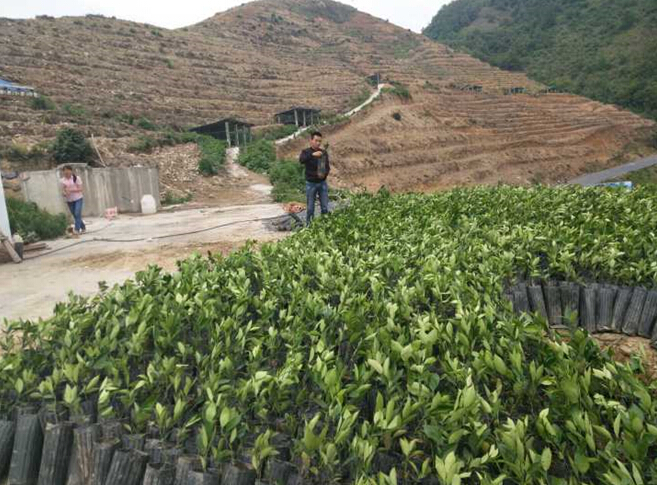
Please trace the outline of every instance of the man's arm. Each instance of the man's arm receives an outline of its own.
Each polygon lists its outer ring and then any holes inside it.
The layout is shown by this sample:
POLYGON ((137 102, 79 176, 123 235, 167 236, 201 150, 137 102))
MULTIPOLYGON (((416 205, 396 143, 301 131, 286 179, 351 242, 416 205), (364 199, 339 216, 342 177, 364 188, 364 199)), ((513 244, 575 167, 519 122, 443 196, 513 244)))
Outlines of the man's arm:
POLYGON ((305 164, 311 161, 312 157, 313 157, 312 153, 308 150, 303 150, 300 155, 299 160, 300 164, 305 164))

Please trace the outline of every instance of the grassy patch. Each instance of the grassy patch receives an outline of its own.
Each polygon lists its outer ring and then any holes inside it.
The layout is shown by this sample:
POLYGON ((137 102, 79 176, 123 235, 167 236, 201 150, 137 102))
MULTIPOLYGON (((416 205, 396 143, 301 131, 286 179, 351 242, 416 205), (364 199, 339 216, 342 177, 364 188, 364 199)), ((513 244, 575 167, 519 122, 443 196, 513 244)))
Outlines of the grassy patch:
POLYGON ((128 151, 135 153, 150 153, 156 148, 167 146, 174 146, 176 145, 197 142, 200 136, 195 133, 187 132, 180 132, 166 131, 153 136, 147 135, 141 135, 128 147, 128 151))
POLYGON ((411 100, 412 96, 407 86, 402 83, 398 82, 391 82, 392 87, 382 89, 382 93, 387 93, 398 97, 403 100, 411 100))
POLYGON ((263 140, 274 141, 291 135, 299 129, 294 125, 277 125, 262 130, 255 135, 255 141, 263 139, 263 140))
POLYGON ((6 201, 10 225, 14 233, 18 233, 26 242, 34 242, 39 240, 54 239, 65 234, 67 223, 65 214, 52 215, 41 209, 33 202, 24 202, 10 197, 6 201))
POLYGON ((71 116, 80 117, 86 115, 86 109, 80 105, 76 105, 69 103, 67 103, 62 106, 62 111, 66 114, 71 116))
POLYGON ((330 126, 339 124, 348 121, 350 118, 342 114, 329 113, 325 116, 321 118, 321 126, 330 126))
POLYGON ((644 169, 629 173, 625 175, 613 180, 616 181, 631 181, 635 185, 652 185, 657 184, 657 166, 653 166, 644 169))
POLYGON ((276 160, 276 152, 273 142, 263 139, 255 142, 242 149, 239 157, 238 158, 238 163, 251 170, 258 173, 268 173, 270 167, 276 160))
POLYGON ((159 127, 153 122, 147 118, 143 117, 138 120, 137 121, 137 126, 145 130, 152 131, 156 131, 159 127))
POLYGON ((191 193, 187 193, 179 195, 171 191, 166 191, 164 196, 162 200, 162 205, 174 205, 183 204, 188 202, 192 200, 193 196, 191 193))
POLYGON ((30 103, 30 107, 35 110, 50 111, 56 109, 56 105, 51 99, 46 96, 40 96, 31 98, 30 103))

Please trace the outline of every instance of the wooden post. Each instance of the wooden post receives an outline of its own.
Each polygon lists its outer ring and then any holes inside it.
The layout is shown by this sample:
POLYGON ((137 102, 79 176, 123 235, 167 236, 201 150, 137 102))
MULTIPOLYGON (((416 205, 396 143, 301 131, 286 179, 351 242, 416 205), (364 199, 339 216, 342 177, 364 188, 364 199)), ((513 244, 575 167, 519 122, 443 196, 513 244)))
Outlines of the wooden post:
POLYGON ((251 131, 250 130, 250 128, 245 126, 243 130, 243 142, 244 146, 246 146, 248 142, 247 139, 247 132, 251 131))
POLYGON ((94 136, 95 135, 91 134, 91 143, 93 146, 99 158, 100 162, 103 167, 106 167, 106 164, 105 164, 101 154, 99 151, 95 142, 94 136))
POLYGON ((231 140, 230 129, 230 125, 228 121, 226 121, 225 124, 225 128, 228 146, 229 147, 231 147, 231 140))
POLYGON ((17 264, 22 262, 22 260, 18 254, 15 250, 10 240, 0 233, 0 241, 12 259, 17 264))
POLYGON ((297 127, 298 129, 299 127, 299 122, 298 115, 298 111, 295 109, 294 111, 295 123, 297 127))
POLYGON ((303 115, 303 126, 306 127, 307 125, 306 115, 306 111, 304 108, 303 115))
POLYGON ((248 141, 251 142, 252 140, 252 132, 250 126, 248 129, 248 141))
POLYGON ((240 129, 238 124, 235 125, 236 131, 235 129, 236 141, 236 146, 239 146, 240 144, 240 139, 239 134, 240 136, 240 129))

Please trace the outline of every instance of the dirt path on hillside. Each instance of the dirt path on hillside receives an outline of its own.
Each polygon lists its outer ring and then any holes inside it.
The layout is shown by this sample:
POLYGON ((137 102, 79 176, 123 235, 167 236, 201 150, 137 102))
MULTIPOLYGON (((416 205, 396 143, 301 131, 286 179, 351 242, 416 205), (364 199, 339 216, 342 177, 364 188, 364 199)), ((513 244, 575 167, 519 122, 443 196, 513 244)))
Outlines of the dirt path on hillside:
POLYGON ((97 292, 99 282, 103 281, 110 285, 121 283, 153 263, 169 271, 175 270, 177 261, 197 252, 204 255, 208 252, 226 254, 244 245, 247 241, 252 240, 259 244, 280 239, 288 233, 275 233, 262 222, 254 219, 277 217, 285 213, 278 204, 261 204, 223 208, 190 209, 174 212, 165 212, 150 216, 133 216, 123 215, 111 222, 96 218, 86 220, 89 232, 78 239, 63 239, 47 242, 51 252, 39 254, 28 253, 23 264, 0 264, 0 319, 37 318, 51 316, 55 303, 66 299, 69 292, 84 296, 91 296, 97 292))
MULTIPOLYGON (((382 84, 378 84, 376 90, 371 94, 369 98, 358 106, 343 115, 348 118, 353 116, 361 111, 368 106, 381 95, 382 89, 389 85, 383 83, 382 84)), ((294 140, 307 131, 311 127, 303 127, 294 133, 286 137, 276 140, 275 143, 277 146, 281 146, 289 142, 294 140)))
POLYGON ((124 153, 124 149, 107 140, 99 139, 97 143, 109 166, 134 166, 139 165, 158 166, 160 174, 160 190, 161 200, 165 200, 167 195, 182 199, 191 196, 191 203, 200 206, 228 207, 240 204, 259 204, 271 202, 269 179, 264 175, 252 172, 237 164, 238 148, 227 149, 226 160, 216 176, 205 176, 199 173, 198 164, 202 155, 196 143, 183 144, 175 146, 158 148, 146 158, 138 154, 124 153))

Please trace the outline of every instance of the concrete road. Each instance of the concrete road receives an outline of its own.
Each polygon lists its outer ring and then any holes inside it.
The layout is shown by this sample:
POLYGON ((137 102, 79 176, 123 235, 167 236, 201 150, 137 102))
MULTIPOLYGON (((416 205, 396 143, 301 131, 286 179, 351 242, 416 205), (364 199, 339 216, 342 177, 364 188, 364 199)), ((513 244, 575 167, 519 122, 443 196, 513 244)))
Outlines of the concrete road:
POLYGON ((643 169, 657 164, 657 155, 653 155, 630 163, 595 173, 583 175, 568 182, 568 184, 574 185, 578 184, 586 187, 595 185, 607 181, 615 179, 629 173, 643 169))

